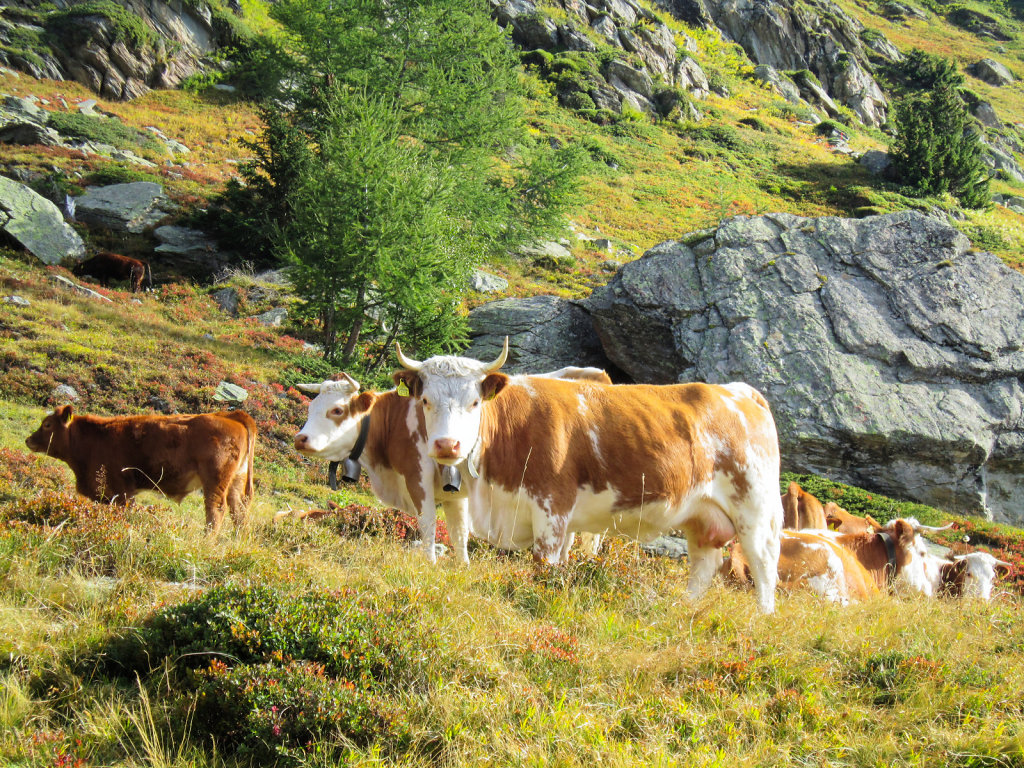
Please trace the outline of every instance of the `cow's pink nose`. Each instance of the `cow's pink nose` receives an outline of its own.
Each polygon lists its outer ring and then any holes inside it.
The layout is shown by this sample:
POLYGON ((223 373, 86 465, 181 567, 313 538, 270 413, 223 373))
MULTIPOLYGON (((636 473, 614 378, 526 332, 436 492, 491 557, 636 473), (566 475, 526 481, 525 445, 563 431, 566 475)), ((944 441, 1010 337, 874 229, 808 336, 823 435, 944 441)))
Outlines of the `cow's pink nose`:
POLYGON ((308 443, 308 436, 303 433, 297 433, 294 439, 294 447, 298 450, 302 450, 306 448, 308 443))
POLYGON ((458 440, 450 438, 442 438, 434 441, 434 456, 437 458, 457 458, 459 454, 460 443, 458 440))

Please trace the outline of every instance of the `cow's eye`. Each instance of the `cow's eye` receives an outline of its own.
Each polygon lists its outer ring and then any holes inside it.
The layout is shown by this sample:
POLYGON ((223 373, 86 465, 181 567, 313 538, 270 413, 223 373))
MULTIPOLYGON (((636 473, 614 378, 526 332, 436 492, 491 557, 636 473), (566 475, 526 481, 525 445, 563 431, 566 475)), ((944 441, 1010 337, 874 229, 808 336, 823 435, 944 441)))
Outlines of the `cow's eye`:
POLYGON ((342 409, 335 406, 328 414, 333 417, 338 417, 342 416, 342 409))
POLYGON ((422 397, 421 402, 424 408, 428 408, 430 405, 427 399, 428 398, 422 397))
POLYGON ((478 407, 480 404, 480 400, 478 399, 473 402, 471 407, 474 408, 478 407))

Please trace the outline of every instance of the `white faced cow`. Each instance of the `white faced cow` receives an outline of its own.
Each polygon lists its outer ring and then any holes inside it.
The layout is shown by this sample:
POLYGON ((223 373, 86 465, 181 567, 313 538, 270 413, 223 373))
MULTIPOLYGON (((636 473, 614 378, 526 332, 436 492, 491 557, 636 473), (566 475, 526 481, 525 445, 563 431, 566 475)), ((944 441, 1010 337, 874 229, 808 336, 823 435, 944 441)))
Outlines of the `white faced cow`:
MULTIPOLYGON (((304 455, 334 462, 357 460, 366 470, 374 492, 382 502, 416 516, 425 552, 431 561, 435 560, 436 503, 442 504, 456 558, 467 563, 466 489, 447 491, 435 463, 428 455, 423 417, 418 400, 392 390, 384 393, 359 392, 360 384, 347 374, 341 373, 334 380, 298 385, 299 390, 316 395, 309 405, 307 421, 294 438, 294 448, 304 455)), ((568 367, 535 377, 551 377, 611 384, 603 369, 568 367)), ((358 476, 359 465, 352 465, 353 479, 358 476)))
POLYGON ((405 369, 394 374, 423 405, 428 455, 443 465, 468 462, 471 524, 494 544, 506 548, 533 547, 535 559, 557 563, 569 533, 616 531, 645 541, 668 531, 683 530, 689 543, 691 597, 703 595, 721 564, 721 546, 734 536, 739 537, 747 557, 762 611, 773 612, 782 515, 779 487, 779 452, 775 425, 767 403, 757 391, 741 382, 722 386, 701 384, 596 386, 543 379, 521 379, 496 372, 507 356, 507 340, 504 352, 491 364, 448 355, 420 362, 398 355, 405 369))

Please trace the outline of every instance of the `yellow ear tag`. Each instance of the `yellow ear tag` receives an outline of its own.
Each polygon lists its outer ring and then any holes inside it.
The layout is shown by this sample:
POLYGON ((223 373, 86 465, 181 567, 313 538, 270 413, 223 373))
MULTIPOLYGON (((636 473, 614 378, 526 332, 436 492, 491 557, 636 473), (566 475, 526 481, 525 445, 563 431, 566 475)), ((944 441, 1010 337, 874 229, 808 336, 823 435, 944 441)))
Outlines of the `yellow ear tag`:
POLYGON ((397 388, 397 394, 402 397, 408 397, 410 394, 409 388, 404 380, 403 380, 398 383, 397 388))
POLYGON ((67 422, 68 426, 73 420, 74 418, 74 414, 72 414, 68 417, 67 422))

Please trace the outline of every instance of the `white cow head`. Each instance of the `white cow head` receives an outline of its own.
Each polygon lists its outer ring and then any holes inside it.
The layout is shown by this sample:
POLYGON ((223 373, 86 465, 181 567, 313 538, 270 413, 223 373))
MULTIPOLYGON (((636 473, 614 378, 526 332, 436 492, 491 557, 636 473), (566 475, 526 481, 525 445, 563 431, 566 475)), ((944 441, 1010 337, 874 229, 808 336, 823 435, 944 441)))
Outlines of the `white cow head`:
POLYGON ((990 600, 994 582, 999 575, 1005 575, 1009 573, 1011 567, 1010 563, 999 560, 987 552, 977 551, 964 555, 956 556, 954 560, 964 563, 966 570, 963 587, 963 596, 980 598, 984 600, 990 600))
POLYGON ((422 362, 405 357, 396 343, 399 362, 405 368, 394 373, 394 380, 399 389, 406 387, 412 397, 419 398, 423 409, 429 456, 440 464, 455 465, 468 457, 479 439, 483 403, 495 397, 508 384, 508 376, 497 371, 506 361, 508 354, 508 340, 506 336, 502 353, 492 363, 484 363, 467 358, 451 356, 437 356, 422 362))
POLYGON ((351 453, 358 436, 361 418, 371 409, 377 395, 372 392, 359 393, 360 384, 345 372, 332 379, 320 383, 300 384, 296 387, 305 393, 317 395, 309 404, 307 422, 294 438, 294 448, 304 455, 334 461, 341 461, 351 453))

